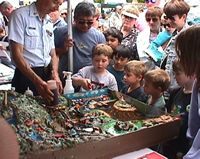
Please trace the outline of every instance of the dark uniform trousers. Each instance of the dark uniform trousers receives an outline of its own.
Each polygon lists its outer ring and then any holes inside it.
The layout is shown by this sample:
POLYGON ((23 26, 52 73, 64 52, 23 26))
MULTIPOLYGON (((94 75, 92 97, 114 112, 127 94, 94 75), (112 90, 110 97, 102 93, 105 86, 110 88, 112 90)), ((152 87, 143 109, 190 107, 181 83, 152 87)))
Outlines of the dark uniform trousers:
MULTIPOLYGON (((19 93, 24 93, 28 88, 28 86, 31 91, 32 91, 34 96, 37 96, 38 94, 38 93, 35 86, 32 82, 32 81, 27 78, 27 77, 23 75, 21 71, 17 68, 15 70, 14 76, 12 80, 12 87, 15 87, 15 91, 19 93)), ((35 67, 31 68, 39 77, 45 81, 47 81, 51 79, 51 74, 52 76, 51 72, 52 68, 50 63, 47 67, 35 67)))

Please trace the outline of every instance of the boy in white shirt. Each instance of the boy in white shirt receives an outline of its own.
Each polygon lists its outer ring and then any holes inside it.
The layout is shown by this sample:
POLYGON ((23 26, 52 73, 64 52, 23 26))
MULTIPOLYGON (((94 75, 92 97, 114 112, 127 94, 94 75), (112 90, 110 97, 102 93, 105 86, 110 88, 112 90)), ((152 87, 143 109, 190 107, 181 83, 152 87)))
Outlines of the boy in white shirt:
POLYGON ((79 73, 74 74, 72 77, 73 84, 76 86, 81 86, 82 89, 89 90, 100 89, 106 87, 107 87, 111 90, 116 91, 118 91, 118 88, 117 83, 115 78, 107 69, 107 67, 112 56, 113 51, 111 47, 105 44, 99 44, 93 49, 92 56, 92 66, 88 66, 84 67, 77 72, 79 73))

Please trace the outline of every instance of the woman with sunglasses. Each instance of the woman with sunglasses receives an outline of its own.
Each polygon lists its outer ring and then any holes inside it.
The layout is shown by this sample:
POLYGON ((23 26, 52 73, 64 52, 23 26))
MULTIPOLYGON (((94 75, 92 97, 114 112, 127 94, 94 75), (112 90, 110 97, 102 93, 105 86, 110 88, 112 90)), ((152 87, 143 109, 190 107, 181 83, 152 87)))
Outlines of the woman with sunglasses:
MULTIPOLYGON (((175 28, 170 25, 164 18, 161 19, 162 23, 161 21, 162 24, 161 25, 163 29, 162 29, 163 31, 158 34, 155 40, 153 40, 145 51, 146 54, 152 58, 156 65, 156 66, 160 67, 161 60, 162 60, 165 55, 164 51, 168 44, 170 39, 171 38, 173 33, 175 30, 175 28)), ((166 15, 162 15, 163 18, 166 15)))
POLYGON ((162 31, 161 22, 161 17, 163 13, 162 9, 158 7, 149 7, 145 15, 145 18, 148 24, 148 27, 141 32, 139 34, 137 40, 137 48, 140 59, 141 60, 145 62, 149 68, 150 69, 154 68, 155 66, 155 65, 151 59, 150 60, 149 56, 143 51, 146 50, 152 41, 156 39, 157 35, 162 31))
MULTIPOLYGON (((165 3, 166 3, 166 0, 140 0, 140 2, 144 3, 145 5, 143 9, 142 8, 140 15, 139 13, 139 18, 137 20, 137 28, 141 31, 145 29, 147 26, 148 28, 148 23, 146 22, 145 15, 148 9, 148 8, 153 7, 158 7, 163 8, 165 3)), ((139 2, 139 0, 137 1, 139 2)))

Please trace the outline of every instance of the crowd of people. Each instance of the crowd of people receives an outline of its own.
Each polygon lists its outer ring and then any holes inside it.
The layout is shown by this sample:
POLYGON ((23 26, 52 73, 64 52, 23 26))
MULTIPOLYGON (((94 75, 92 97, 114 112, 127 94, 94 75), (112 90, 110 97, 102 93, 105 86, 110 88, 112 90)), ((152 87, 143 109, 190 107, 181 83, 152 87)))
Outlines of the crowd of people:
POLYGON ((63 79, 63 71, 69 71, 69 62, 68 49, 73 48, 73 72, 72 80, 76 91, 87 91, 95 89, 108 88, 112 90, 121 92, 149 105, 150 110, 147 114, 148 117, 154 117, 167 113, 177 113, 182 117, 182 122, 178 138, 163 144, 161 153, 171 159, 175 159, 180 156, 186 159, 196 159, 200 157, 199 127, 200 117, 199 89, 200 85, 199 69, 200 57, 198 56, 200 43, 200 27, 194 23, 198 22, 199 17, 191 18, 190 13, 191 7, 185 0, 170 0, 166 1, 158 0, 145 0, 143 8, 138 8, 137 4, 121 5, 116 6, 115 10, 108 15, 104 11, 102 14, 93 3, 87 2, 80 2, 73 11, 73 19, 72 24, 67 24, 67 12, 62 12, 58 9, 64 0, 37 0, 30 5, 15 9, 9 2, 3 1, 0 5, 0 11, 2 15, 0 18, 0 40, 9 42, 9 48, 4 48, 0 45, 0 49, 6 49, 10 54, 12 60, 8 64, 15 68, 15 72, 12 81, 12 85, 18 93, 23 93, 29 88, 33 93, 34 96, 39 95, 48 101, 53 100, 53 94, 48 87, 47 81, 51 79, 56 80, 58 91, 62 95, 65 84, 65 79, 63 79), (68 25, 72 26, 72 33, 73 37, 69 37, 68 31, 68 25))

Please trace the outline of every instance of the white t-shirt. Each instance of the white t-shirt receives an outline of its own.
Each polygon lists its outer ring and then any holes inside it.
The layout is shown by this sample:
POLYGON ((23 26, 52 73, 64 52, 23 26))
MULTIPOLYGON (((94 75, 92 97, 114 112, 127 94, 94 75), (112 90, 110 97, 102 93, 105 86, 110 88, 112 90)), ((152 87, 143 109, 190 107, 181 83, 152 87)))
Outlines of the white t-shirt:
POLYGON ((79 72, 75 74, 71 77, 80 77, 88 79, 90 79, 93 85, 94 83, 94 86, 96 82, 96 84, 95 88, 98 89, 98 85, 102 85, 104 87, 109 87, 107 88, 114 91, 118 91, 118 88, 116 80, 114 76, 115 75, 113 75, 107 70, 106 69, 106 73, 102 75, 97 74, 95 71, 93 66, 88 66, 84 67, 78 71, 79 72))

